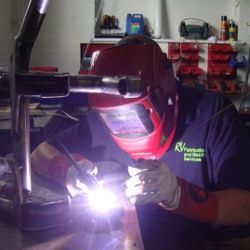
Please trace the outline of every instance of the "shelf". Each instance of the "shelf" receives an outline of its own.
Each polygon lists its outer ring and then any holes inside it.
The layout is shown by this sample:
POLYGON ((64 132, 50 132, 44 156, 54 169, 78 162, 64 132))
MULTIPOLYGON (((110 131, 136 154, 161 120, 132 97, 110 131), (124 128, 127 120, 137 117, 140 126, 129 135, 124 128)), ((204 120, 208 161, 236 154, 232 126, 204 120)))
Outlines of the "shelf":
MULTIPOLYGON (((206 44, 230 44, 234 47, 245 45, 245 43, 240 41, 224 41, 216 40, 218 41, 210 40, 191 40, 182 38, 178 39, 172 39, 162 38, 160 39, 153 39, 158 43, 163 44, 167 44, 171 42, 191 43, 206 44)), ((108 38, 101 38, 97 37, 99 38, 94 38, 90 41, 93 43, 114 43, 118 42, 118 41, 123 38, 119 37, 115 38, 116 37, 108 38)))
POLYGON ((93 38, 91 41, 91 43, 114 43, 118 42, 121 38, 93 38))

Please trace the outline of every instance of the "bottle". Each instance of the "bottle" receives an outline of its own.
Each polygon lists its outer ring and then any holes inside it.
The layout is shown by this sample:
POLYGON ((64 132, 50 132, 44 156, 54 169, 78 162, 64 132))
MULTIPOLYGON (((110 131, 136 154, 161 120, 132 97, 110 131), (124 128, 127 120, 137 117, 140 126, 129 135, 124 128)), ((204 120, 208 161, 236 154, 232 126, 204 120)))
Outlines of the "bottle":
POLYGON ((131 26, 130 28, 131 24, 131 19, 132 17, 130 13, 128 15, 127 13, 126 22, 126 34, 129 35, 130 35, 130 34, 131 26))
POLYGON ((230 41, 236 41, 236 26, 234 22, 232 21, 230 21, 229 24, 229 29, 228 36, 230 41))
POLYGON ((221 27, 220 40, 225 41, 228 39, 228 27, 227 20, 227 16, 222 16, 221 19, 221 27))

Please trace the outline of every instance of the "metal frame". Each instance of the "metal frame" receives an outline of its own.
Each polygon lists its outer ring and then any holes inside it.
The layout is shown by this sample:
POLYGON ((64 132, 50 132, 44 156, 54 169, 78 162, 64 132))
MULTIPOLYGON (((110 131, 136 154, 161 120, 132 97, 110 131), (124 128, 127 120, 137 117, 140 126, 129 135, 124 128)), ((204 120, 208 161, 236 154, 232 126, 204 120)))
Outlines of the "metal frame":
MULTIPOLYGON (((32 49, 40 30, 47 12, 50 0, 30 0, 28 7, 26 12, 19 32, 15 39, 15 45, 11 60, 10 80, 11 92, 11 99, 12 121, 11 126, 12 130, 14 163, 12 163, 15 175, 17 191, 17 201, 6 201, 5 205, 12 208, 17 215, 20 228, 34 229, 35 230, 39 229, 39 223, 33 223, 33 221, 40 218, 39 213, 43 213, 46 206, 51 207, 51 203, 47 204, 41 203, 42 210, 36 202, 35 206, 32 202, 32 187, 30 153, 30 116, 29 111, 30 97, 39 97, 43 98, 50 97, 66 97, 70 92, 87 93, 107 93, 117 95, 122 95, 127 98, 136 97, 141 96, 141 83, 139 77, 111 77, 79 75, 40 73, 29 73, 29 65, 32 49), (37 215, 33 216, 35 210, 37 215), (53 90, 51 94, 51 86, 53 90)), ((63 203, 61 200, 54 205, 63 207, 63 203)), ((51 221, 48 227, 54 225, 51 221)), ((0 206, 4 203, 1 199, 0 206)), ((43 223, 42 228, 47 227, 43 223)))

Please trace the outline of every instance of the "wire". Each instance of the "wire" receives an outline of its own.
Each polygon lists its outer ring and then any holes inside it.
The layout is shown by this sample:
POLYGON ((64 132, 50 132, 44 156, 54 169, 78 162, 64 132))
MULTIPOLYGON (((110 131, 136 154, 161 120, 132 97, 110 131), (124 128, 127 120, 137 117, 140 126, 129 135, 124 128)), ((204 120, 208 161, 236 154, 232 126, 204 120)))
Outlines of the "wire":
POLYGON ((88 42, 83 55, 82 62, 83 62, 86 57, 88 51, 92 38, 95 34, 96 25, 100 15, 101 11, 101 10, 103 3, 104 0, 101 0, 97 13, 96 17, 95 18, 93 30, 90 36, 90 38, 88 42))
POLYGON ((79 120, 79 119, 69 114, 63 110, 60 110, 61 113, 71 120, 78 122, 79 120))
MULTIPOLYGON (((73 121, 78 122, 81 120, 69 114, 62 110, 59 111, 63 113, 61 114, 57 113, 53 114, 46 113, 45 111, 39 110, 42 112, 38 115, 33 116, 35 117, 35 116, 39 117, 54 116, 63 117, 61 118, 66 118, 73 121)), ((0 121, 6 121, 11 120, 11 117, 6 117, 8 118, 0 118, 0 121)))
MULTIPOLYGON (((190 137, 192 135, 204 125, 208 123, 208 122, 212 120, 225 111, 231 107, 235 105, 232 103, 220 110, 212 116, 202 122, 196 127, 187 134, 186 133, 185 138, 188 137, 190 137)), ((244 95, 239 98, 239 100, 241 100, 248 96, 249 96, 250 93, 248 93, 244 95)), ((176 143, 179 143, 177 142, 175 143, 172 144, 174 145, 170 146, 168 150, 173 149, 176 145, 176 143)))

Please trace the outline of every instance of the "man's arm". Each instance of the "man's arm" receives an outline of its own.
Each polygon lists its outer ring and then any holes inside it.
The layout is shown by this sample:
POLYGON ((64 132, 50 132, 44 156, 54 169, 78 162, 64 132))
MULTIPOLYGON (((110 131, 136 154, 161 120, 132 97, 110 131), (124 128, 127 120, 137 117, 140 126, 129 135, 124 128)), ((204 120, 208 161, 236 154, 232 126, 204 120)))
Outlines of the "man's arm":
POLYGON ((58 156, 63 154, 53 146, 46 142, 43 142, 39 145, 38 145, 36 149, 32 152, 31 157, 31 165, 34 171, 42 175, 44 175, 46 176, 49 172, 50 165, 52 160, 53 159, 58 156))
MULTIPOLYGON (((31 164, 32 168, 36 173, 49 179, 63 186, 67 185, 66 184, 67 175, 69 170, 72 165, 72 163, 68 156, 67 156, 60 152, 57 148, 46 142, 43 142, 32 152, 31 157, 31 164)), ((86 160, 81 154, 77 153, 71 153, 72 156, 76 161, 77 162, 81 161, 86 160)))
POLYGON ((193 220, 212 224, 235 225, 245 225, 250 223, 250 192, 239 188, 230 188, 222 191, 210 192, 198 186, 171 174, 170 169, 162 162, 154 160, 148 160, 146 161, 139 161, 137 165, 133 167, 129 167, 129 172, 131 177, 126 183, 127 188, 126 191, 127 196, 131 199, 131 201, 139 205, 150 203, 154 203, 159 204, 162 208, 193 220))
POLYGON ((212 223, 212 224, 233 225, 245 225, 250 223, 250 192, 239 188, 232 188, 214 192, 209 192, 204 189, 197 186, 182 179, 177 178, 177 182, 181 189, 178 206, 173 212, 198 221, 212 223))
POLYGON ((218 214, 215 222, 218 224, 233 225, 245 225, 249 223, 250 223, 250 192, 242 189, 238 189, 234 188, 236 189, 230 189, 222 191, 219 191, 215 192, 215 194, 218 200, 218 214))
MULTIPOLYGON (((209 192, 204 189, 197 186, 182 179, 177 178, 177 182, 180 187, 181 192, 179 198, 178 206, 173 212, 192 219, 203 222, 207 222, 212 224, 233 225, 247 225, 250 221, 250 192, 239 188, 232 188, 214 192, 209 192)), ((160 203, 164 208, 169 209, 163 204, 165 203, 160 203)))

